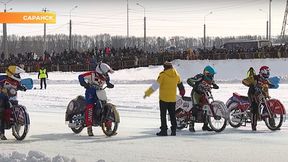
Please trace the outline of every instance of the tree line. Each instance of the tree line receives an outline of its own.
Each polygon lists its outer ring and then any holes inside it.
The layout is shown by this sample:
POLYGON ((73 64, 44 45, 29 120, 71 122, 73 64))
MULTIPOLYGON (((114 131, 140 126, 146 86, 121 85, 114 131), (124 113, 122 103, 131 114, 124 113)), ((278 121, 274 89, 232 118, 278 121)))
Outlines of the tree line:
MULTIPOLYGON (((108 34, 102 34, 94 36, 72 35, 72 46, 74 50, 81 51, 85 51, 93 49, 96 47, 99 48, 111 47, 115 48, 132 47, 143 49, 144 47, 144 42, 142 37, 129 37, 129 38, 122 36, 112 36, 108 34)), ((166 48, 170 46, 175 46, 179 50, 183 49, 184 50, 190 48, 194 49, 203 47, 203 38, 191 38, 179 36, 169 37, 171 38, 161 37, 147 37, 146 42, 146 46, 145 50, 149 52, 155 52, 166 48)), ((15 55, 19 53, 28 52, 34 52, 38 55, 44 54, 43 47, 44 43, 43 40, 43 36, 23 36, 10 35, 8 38, 8 49, 9 53, 15 55)), ((47 47, 46 51, 49 53, 54 52, 58 53, 68 49, 69 45, 69 36, 62 34, 58 34, 54 35, 47 35, 46 40, 47 47)), ((258 36, 246 35, 248 36, 214 37, 207 37, 206 40, 207 44, 206 47, 214 47, 218 48, 224 43, 228 41, 237 40, 261 40, 266 38, 263 36, 258 36)), ((3 51, 3 46, 2 41, 3 37, 1 35, 0 40, 0 48, 1 54, 3 51)), ((281 41, 279 37, 272 40, 273 43, 280 43, 281 41)), ((288 40, 286 36, 286 43, 288 40)))

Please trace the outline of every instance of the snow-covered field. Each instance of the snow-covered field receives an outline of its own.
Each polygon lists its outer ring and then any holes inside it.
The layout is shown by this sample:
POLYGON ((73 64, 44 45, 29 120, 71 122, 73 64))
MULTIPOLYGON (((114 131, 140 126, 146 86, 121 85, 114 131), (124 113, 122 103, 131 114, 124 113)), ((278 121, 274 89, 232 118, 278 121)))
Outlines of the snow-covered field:
MULTIPOLYGON (((65 110, 68 102, 76 96, 84 93, 84 89, 76 82, 78 73, 67 73, 57 72, 49 74, 48 88, 44 90, 37 89, 24 92, 19 92, 18 97, 20 103, 26 106, 30 114, 31 124, 28 136, 22 141, 15 141, 10 130, 7 131, 7 141, 0 141, 1 153, 7 155, 15 151, 24 154, 28 154, 29 150, 40 151, 48 157, 53 157, 61 155, 80 162, 113 161, 129 161, 133 162, 138 161, 162 161, 176 162, 179 161, 219 161, 224 162, 237 161, 257 161, 261 162, 280 161, 288 161, 286 153, 288 148, 288 126, 285 122, 280 131, 272 132, 267 129, 263 122, 258 122, 258 132, 252 132, 250 125, 238 129, 234 129, 228 126, 222 133, 206 132, 201 131, 201 124, 196 125, 196 133, 190 133, 187 129, 177 132, 177 136, 158 137, 154 134, 159 130, 160 122, 158 108, 158 96, 157 92, 147 99, 143 100, 144 90, 150 86, 151 80, 155 79, 163 67, 154 67, 130 69, 117 71, 111 77, 115 82, 115 89, 107 89, 107 93, 111 103, 116 105, 120 113, 121 120, 117 135, 112 137, 106 137, 102 132, 100 127, 94 128, 94 137, 88 137, 85 130, 79 135, 74 135, 64 122, 65 110)), ((232 95, 233 91, 245 95, 248 89, 239 83, 220 83, 220 90, 213 90, 214 98, 225 102, 232 95)), ((235 75, 240 80, 243 75, 244 78, 247 68, 242 67, 244 75, 238 67, 237 74, 233 73, 225 76, 221 73, 229 72, 232 68, 232 63, 227 62, 225 66, 211 62, 217 69, 219 76, 218 80, 235 81, 235 75)), ((190 70, 185 71, 189 63, 186 61, 177 61, 173 63, 185 80, 188 76, 196 74, 197 71, 201 71, 208 62, 189 62, 195 67, 190 70)), ((283 102, 285 107, 288 107, 287 93, 288 89, 288 84, 281 84, 279 89, 270 91, 271 96, 279 99, 283 102)), ((286 60, 271 61, 267 61, 273 72, 277 65, 282 66, 288 66, 286 60)), ((283 72, 275 70, 276 74, 284 78, 287 74, 287 68, 283 67, 283 72)), ((186 96, 190 94, 191 88, 185 85, 186 91, 186 96)), ((36 78, 36 74, 26 74, 23 76, 28 77, 36 78)), ((260 66, 261 62, 254 63, 255 67, 260 66)), ((241 66, 249 66, 247 62, 241 66)), ((39 88, 39 84, 34 86, 39 88)))

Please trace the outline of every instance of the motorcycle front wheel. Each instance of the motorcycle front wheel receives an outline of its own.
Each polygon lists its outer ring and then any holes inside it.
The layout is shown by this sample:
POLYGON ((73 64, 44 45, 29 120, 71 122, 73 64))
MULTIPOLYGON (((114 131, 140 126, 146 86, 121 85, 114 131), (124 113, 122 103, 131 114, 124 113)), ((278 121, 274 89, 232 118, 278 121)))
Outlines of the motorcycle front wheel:
POLYGON ((84 128, 83 126, 79 126, 81 127, 71 128, 71 130, 76 134, 77 134, 81 133, 84 128))
POLYGON ((14 122, 12 126, 12 135, 18 140, 23 140, 26 136, 28 134, 30 122, 28 113, 25 112, 25 108, 23 106, 19 105, 18 104, 15 108, 14 106, 14 111, 16 111, 18 112, 17 115, 14 116, 14 122))
POLYGON ((110 137, 111 136, 116 135, 117 133, 118 126, 120 121, 119 120, 119 114, 115 107, 111 104, 108 104, 104 106, 105 111, 104 116, 102 120, 101 125, 102 130, 105 135, 110 137))
POLYGON ((226 107, 224 103, 220 101, 215 101, 210 105, 212 106, 214 111, 214 116, 213 114, 209 115, 207 115, 209 126, 210 124, 211 129, 212 129, 216 132, 220 132, 224 130, 226 128, 227 122, 227 121, 225 117, 227 112, 226 111, 226 107))
POLYGON ((28 132, 29 128, 29 125, 25 124, 26 125, 14 124, 12 127, 12 133, 14 137, 18 140, 23 140, 26 136, 28 132))
POLYGON ((282 126, 284 118, 283 120, 283 114, 272 114, 272 117, 267 117, 263 119, 265 123, 265 124, 268 128, 269 129, 273 131, 278 130, 280 130, 281 125, 282 126))
POLYGON ((231 127, 236 128, 240 127, 242 125, 243 121, 243 116, 245 115, 243 115, 241 110, 236 107, 232 106, 238 103, 236 103, 236 102, 234 103, 230 103, 232 104, 228 105, 228 109, 227 112, 229 116, 228 121, 231 127))
POLYGON ((224 130, 225 129, 227 124, 227 120, 224 118, 220 116, 212 117, 214 116, 208 116, 208 122, 211 128, 212 129, 216 132, 220 132, 224 130))

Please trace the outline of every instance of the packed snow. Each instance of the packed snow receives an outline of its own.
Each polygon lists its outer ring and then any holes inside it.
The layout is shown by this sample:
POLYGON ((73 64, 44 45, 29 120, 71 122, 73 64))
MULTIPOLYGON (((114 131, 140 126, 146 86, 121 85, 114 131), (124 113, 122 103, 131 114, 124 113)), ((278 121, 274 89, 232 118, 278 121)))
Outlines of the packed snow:
POLYGON ((46 156, 44 153, 36 151, 29 151, 27 155, 20 153, 16 151, 15 151, 10 154, 0 154, 0 161, 3 162, 76 162, 76 160, 74 158, 70 160, 69 158, 59 155, 56 156, 52 158, 46 156))
MULTIPOLYGON (((29 133, 23 141, 15 141, 10 130, 6 131, 7 141, 0 141, 1 152, 0 161, 5 157, 12 161, 15 157, 27 160, 32 152, 39 153, 40 157, 52 161, 58 155, 62 161, 68 160, 80 162, 110 162, 145 161, 154 162, 163 161, 167 162, 184 161, 219 161, 223 162, 238 161, 263 161, 287 161, 288 135, 288 124, 284 123, 281 130, 273 132, 268 129, 263 122, 258 122, 258 132, 252 132, 250 125, 236 129, 229 126, 221 133, 205 132, 201 130, 202 124, 196 124, 196 132, 192 133, 185 129, 177 132, 177 136, 158 137, 154 134, 159 130, 160 123, 158 105, 158 91, 150 97, 143 100, 144 91, 149 87, 152 80, 156 79, 163 66, 151 66, 149 67, 120 70, 111 75, 111 79, 115 84, 115 88, 107 90, 109 101, 117 106, 120 114, 120 123, 117 136, 106 137, 99 127, 94 127, 94 137, 88 137, 85 129, 78 135, 74 134, 68 127, 64 120, 66 107, 71 99, 84 94, 84 90, 76 80, 80 72, 50 72, 47 89, 39 90, 36 72, 22 75, 23 78, 30 77, 35 80, 35 89, 18 93, 19 103, 25 105, 30 115, 31 123, 29 133)), ((238 82, 246 76, 246 72, 251 65, 257 69, 263 64, 271 67, 271 74, 283 78, 288 76, 287 70, 288 65, 286 59, 269 59, 260 60, 192 61, 183 61, 177 60, 173 62, 184 81, 188 78, 202 71, 206 64, 214 65, 218 72, 215 78, 219 82, 220 90, 213 90, 214 98, 226 102, 234 91, 244 95, 247 94, 247 88, 238 82)), ((286 108, 288 104, 287 96, 288 84, 281 84, 279 89, 270 90, 271 96, 280 100, 286 108)), ((190 95, 191 88, 185 83, 186 96, 190 95)))

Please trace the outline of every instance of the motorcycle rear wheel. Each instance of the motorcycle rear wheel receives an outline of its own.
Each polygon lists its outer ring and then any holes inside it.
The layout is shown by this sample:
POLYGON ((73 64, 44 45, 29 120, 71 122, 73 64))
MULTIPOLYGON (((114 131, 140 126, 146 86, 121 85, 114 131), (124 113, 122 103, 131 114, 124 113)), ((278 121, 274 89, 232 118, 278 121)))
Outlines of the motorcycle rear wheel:
POLYGON ((187 125, 187 124, 181 121, 178 121, 180 120, 176 118, 176 124, 177 124, 176 128, 179 130, 180 130, 184 129, 187 125))
POLYGON ((176 129, 180 130, 184 129, 187 125, 187 122, 180 120, 181 119, 177 117, 180 115, 178 114, 182 112, 181 111, 179 108, 178 111, 176 109, 176 116, 175 114, 176 118, 176 122, 177 126, 176 124, 176 129))

